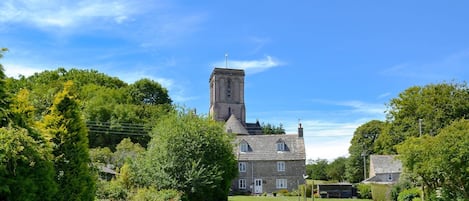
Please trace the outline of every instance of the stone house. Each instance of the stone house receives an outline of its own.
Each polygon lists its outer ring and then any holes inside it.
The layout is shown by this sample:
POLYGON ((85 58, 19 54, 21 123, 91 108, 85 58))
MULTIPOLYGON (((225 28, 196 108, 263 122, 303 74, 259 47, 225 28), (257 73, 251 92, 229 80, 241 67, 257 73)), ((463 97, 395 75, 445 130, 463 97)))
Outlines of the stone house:
POLYGON ((401 161, 397 159, 397 155, 370 155, 370 165, 369 178, 364 181, 364 183, 370 183, 389 184, 393 184, 398 182, 400 175, 402 171, 402 165, 401 161))
POLYGON ((303 135, 303 129, 300 123, 297 134, 264 134, 259 123, 246 123, 246 112, 244 100, 244 70, 223 68, 215 68, 210 77, 210 115, 214 120, 225 122, 225 128, 227 132, 236 134, 233 151, 238 161, 239 176, 232 181, 232 191, 235 193, 251 193, 256 194, 276 192, 280 190, 286 190, 291 191, 298 188, 298 184, 304 184, 303 176, 305 173, 305 149, 303 135))

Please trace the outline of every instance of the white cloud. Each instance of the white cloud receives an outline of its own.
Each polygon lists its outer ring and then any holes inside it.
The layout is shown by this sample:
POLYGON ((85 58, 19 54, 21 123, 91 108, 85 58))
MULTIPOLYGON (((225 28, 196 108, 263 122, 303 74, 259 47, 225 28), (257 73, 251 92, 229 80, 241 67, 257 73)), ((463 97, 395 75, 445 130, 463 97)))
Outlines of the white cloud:
POLYGON ((48 69, 40 68, 38 68, 21 65, 8 63, 4 63, 6 64, 3 64, 5 71, 6 76, 11 77, 17 78, 21 75, 25 76, 26 77, 33 75, 34 73, 41 72, 48 69))
POLYGON ((3 10, 0 14, 0 22, 10 22, 23 23, 41 28, 64 28, 78 26, 88 22, 96 22, 96 20, 110 20, 117 23, 121 23, 128 19, 129 15, 135 14, 136 9, 134 9, 136 4, 132 4, 131 1, 123 1, 119 0, 111 1, 89 0, 81 1, 66 1, 54 0, 50 1, 30 0, 4 0, 0 5, 0 10, 3 10))
MULTIPOLYGON (((243 69, 246 70, 246 73, 251 74, 258 73, 269 69, 275 67, 282 65, 284 65, 284 63, 275 58, 271 56, 268 55, 263 58, 256 60, 230 60, 228 56, 228 61, 227 63, 229 68, 239 69, 243 69)), ((225 67, 226 65, 226 61, 220 61, 215 63, 214 67, 225 67)))

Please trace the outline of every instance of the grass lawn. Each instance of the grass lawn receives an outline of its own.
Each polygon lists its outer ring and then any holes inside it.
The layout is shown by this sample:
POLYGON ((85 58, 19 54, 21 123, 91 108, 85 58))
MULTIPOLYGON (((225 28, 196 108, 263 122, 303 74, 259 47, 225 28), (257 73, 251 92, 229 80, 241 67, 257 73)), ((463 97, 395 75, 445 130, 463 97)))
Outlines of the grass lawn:
MULTIPOLYGON (((298 201, 298 197, 294 196, 281 196, 277 197, 265 196, 229 196, 228 201, 298 201)), ((370 201, 372 200, 362 199, 345 199, 321 198, 316 198, 313 200, 318 201, 370 201)), ((307 201, 312 201, 312 198, 308 198, 307 201)), ((304 198, 300 198, 300 201, 304 201, 304 198)))

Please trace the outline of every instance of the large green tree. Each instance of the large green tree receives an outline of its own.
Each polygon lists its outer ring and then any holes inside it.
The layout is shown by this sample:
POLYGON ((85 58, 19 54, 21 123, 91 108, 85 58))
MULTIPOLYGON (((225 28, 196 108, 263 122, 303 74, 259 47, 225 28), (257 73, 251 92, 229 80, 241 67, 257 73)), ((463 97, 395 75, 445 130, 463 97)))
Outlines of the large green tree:
POLYGON ((391 151, 395 152, 393 146, 398 144, 413 136, 428 135, 434 136, 438 134, 441 129, 447 126, 453 121, 462 118, 466 118, 469 113, 469 88, 466 83, 441 83, 439 84, 430 84, 422 87, 418 86, 410 87, 398 95, 398 97, 392 99, 388 105, 387 114, 388 121, 392 123, 388 131, 383 133, 378 141, 382 144, 387 146, 386 148, 392 147, 391 151))
POLYGON ((378 120, 372 120, 360 126, 355 130, 354 135, 351 141, 351 145, 349 148, 349 153, 350 155, 346 163, 346 177, 349 182, 358 182, 364 179, 364 163, 363 161, 366 157, 365 165, 369 161, 368 156, 375 153, 375 142, 381 134, 383 130, 386 126, 386 123, 378 120))
POLYGON ((139 80, 134 83, 130 86, 130 93, 134 101, 134 103, 141 104, 155 105, 156 104, 171 104, 172 101, 169 96, 166 88, 162 87, 159 83, 149 79, 144 78, 144 79, 139 80))
POLYGON ((54 163, 56 171, 56 181, 61 192, 56 195, 55 200, 61 200, 65 201, 74 200, 94 200, 95 194, 95 176, 90 169, 90 159, 88 147, 88 142, 86 126, 81 115, 79 105, 74 94, 73 82, 70 81, 65 84, 63 91, 57 94, 49 113, 44 118, 42 125, 44 131, 52 143, 53 147, 54 163))
POLYGON ((441 187, 443 195, 446 199, 457 200, 455 199, 469 200, 469 134, 469 120, 461 119, 454 122, 441 130, 437 136, 426 136, 418 138, 413 137, 407 140, 403 144, 396 146, 406 170, 418 175, 422 179, 422 183, 427 189, 427 194, 433 194, 437 188, 441 187))
POLYGON ((148 150, 142 158, 138 162, 133 164, 133 168, 137 174, 133 178, 141 185, 155 187, 160 190, 165 189, 175 189, 181 191, 188 200, 227 200, 227 197, 231 181, 237 174, 236 161, 232 151, 231 137, 225 133, 222 125, 206 117, 200 117, 191 113, 181 113, 169 115, 157 124, 151 135, 152 139, 149 144, 148 150))
POLYGON ((347 158, 345 157, 340 157, 338 158, 337 158, 327 166, 326 170, 327 176, 328 174, 329 179, 341 182, 346 180, 345 174, 347 158))
POLYGON ((329 162, 325 159, 319 159, 318 157, 318 159, 310 161, 308 163, 306 166, 306 172, 309 177, 310 178, 316 180, 327 180, 329 179, 327 175, 326 170, 328 166, 329 162))

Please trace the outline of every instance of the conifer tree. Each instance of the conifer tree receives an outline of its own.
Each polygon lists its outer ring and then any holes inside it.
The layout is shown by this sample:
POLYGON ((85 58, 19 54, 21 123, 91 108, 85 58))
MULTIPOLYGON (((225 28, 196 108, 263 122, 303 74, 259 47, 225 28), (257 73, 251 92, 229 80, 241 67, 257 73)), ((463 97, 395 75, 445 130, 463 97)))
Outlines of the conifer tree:
POLYGON ((55 167, 56 171, 56 181, 59 188, 59 192, 56 196, 55 200, 62 201, 69 201, 78 200, 83 201, 90 200, 94 200, 95 192, 95 177, 90 168, 90 161, 86 125, 80 114, 79 105, 73 93, 73 83, 70 81, 65 83, 63 91, 57 94, 48 115, 45 116, 42 125, 47 136, 52 143, 55 167))

